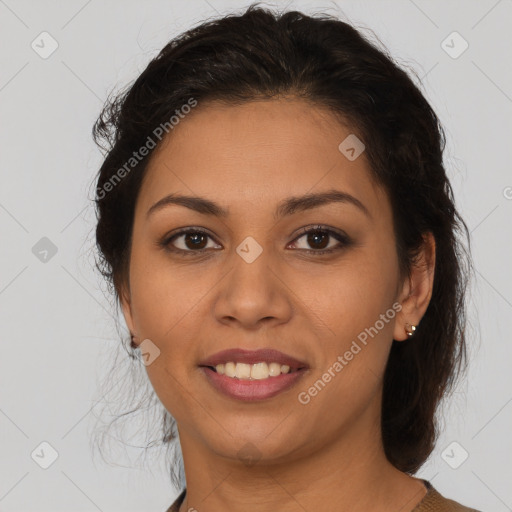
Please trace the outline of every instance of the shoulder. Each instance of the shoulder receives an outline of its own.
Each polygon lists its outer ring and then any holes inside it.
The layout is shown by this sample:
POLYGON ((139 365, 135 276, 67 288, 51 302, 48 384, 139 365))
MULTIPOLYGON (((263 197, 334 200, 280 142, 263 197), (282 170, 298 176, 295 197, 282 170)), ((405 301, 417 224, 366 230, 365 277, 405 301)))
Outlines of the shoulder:
POLYGON ((176 499, 165 512, 178 512, 179 510, 180 505, 183 503, 186 492, 186 488, 185 488, 176 499))
POLYGON ((412 512, 480 512, 480 511, 466 506, 453 500, 444 497, 434 488, 430 482, 423 480, 427 489, 427 493, 424 497, 413 510, 412 512))
MULTIPOLYGON (((414 508, 412 512, 482 512, 463 505, 450 499, 443 497, 428 481, 423 480, 427 489, 427 493, 418 505, 414 508)), ((183 503, 186 492, 184 488, 181 493, 165 512, 178 512, 180 505, 183 503)))

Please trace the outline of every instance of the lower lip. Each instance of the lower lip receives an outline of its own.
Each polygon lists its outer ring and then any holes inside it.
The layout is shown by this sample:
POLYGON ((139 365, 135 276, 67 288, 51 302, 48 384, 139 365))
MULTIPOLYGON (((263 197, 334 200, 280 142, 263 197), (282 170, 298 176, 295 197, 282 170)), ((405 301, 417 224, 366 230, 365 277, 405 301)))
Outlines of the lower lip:
POLYGON ((282 374, 264 379, 253 379, 255 380, 233 378, 218 374, 217 372, 208 367, 200 367, 210 383, 215 389, 228 396, 235 399, 245 401, 254 401, 266 399, 273 397, 293 386, 300 379, 304 376, 306 369, 299 370, 286 374, 282 374))

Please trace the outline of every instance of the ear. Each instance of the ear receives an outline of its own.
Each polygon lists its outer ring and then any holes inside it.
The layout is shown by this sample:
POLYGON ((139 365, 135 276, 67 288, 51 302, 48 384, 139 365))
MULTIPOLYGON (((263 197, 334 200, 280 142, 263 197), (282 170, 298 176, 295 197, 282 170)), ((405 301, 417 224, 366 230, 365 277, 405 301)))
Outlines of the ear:
POLYGON ((405 324, 411 324, 417 327, 421 320, 427 309, 432 295, 436 254, 436 249, 435 239, 432 233, 429 232, 423 236, 424 242, 415 262, 413 263, 410 274, 402 285, 399 301, 402 306, 400 312, 396 315, 396 319, 393 338, 398 341, 403 341, 409 338, 405 329, 405 324))
POLYGON ((119 300, 122 310, 125 321, 130 332, 135 335, 135 330, 132 309, 130 292, 126 289, 125 285, 121 285, 119 293, 119 300))

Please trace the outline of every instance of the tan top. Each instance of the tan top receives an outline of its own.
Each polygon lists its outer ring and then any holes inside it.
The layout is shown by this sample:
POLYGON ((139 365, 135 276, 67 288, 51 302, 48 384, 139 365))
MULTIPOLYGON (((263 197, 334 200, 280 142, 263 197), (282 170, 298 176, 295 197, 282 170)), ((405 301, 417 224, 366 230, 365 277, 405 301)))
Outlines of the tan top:
MULTIPOLYGON (((449 499, 445 498, 435 490, 435 489, 427 480, 422 480, 427 489, 427 492, 423 499, 419 502, 412 512, 480 512, 478 510, 464 506, 459 503, 449 499)), ((183 502, 186 494, 186 489, 184 489, 175 501, 165 512, 178 512, 180 506, 183 502)))

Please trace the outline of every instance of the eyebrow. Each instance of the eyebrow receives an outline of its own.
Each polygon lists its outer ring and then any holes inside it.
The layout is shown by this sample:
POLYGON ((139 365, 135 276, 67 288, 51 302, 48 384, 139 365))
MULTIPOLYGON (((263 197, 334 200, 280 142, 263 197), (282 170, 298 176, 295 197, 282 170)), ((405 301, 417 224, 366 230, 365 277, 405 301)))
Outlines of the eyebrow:
MULTIPOLYGON (((278 205, 274 213, 274 219, 277 220, 283 217, 309 210, 333 203, 341 203, 350 204, 356 207, 371 219, 371 214, 361 201, 355 197, 345 192, 337 190, 329 190, 321 193, 312 193, 301 196, 293 196, 285 199, 278 205)), ((156 212, 171 205, 177 205, 185 207, 201 214, 223 218, 229 217, 229 210, 210 200, 202 197, 177 194, 169 194, 158 201, 150 207, 146 215, 146 219, 156 212)))

